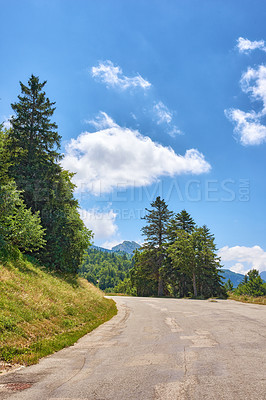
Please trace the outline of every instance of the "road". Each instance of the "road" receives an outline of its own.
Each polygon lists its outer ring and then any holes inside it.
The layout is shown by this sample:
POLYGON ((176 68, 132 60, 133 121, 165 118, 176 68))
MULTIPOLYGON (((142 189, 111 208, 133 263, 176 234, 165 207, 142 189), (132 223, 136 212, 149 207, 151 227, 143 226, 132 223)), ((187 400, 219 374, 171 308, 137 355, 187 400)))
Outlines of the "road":
POLYGON ((25 400, 202 400, 266 400, 265 340, 266 336, 266 307, 261 305, 245 304, 226 300, 210 301, 122 297, 115 297, 119 310, 118 315, 78 341, 75 345, 43 359, 36 365, 0 376, 0 399, 25 400))

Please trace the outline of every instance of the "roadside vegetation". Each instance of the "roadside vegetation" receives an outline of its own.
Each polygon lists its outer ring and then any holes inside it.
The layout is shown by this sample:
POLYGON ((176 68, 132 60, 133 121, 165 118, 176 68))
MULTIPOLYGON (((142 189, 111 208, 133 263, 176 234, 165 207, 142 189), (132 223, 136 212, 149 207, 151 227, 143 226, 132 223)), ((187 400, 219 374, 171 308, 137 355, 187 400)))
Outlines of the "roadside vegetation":
POLYGON ((0 362, 24 364, 28 365, 37 362, 39 358, 72 344, 79 338, 113 316, 117 312, 113 301, 105 299, 102 292, 76 275, 83 260, 84 252, 90 244, 92 237, 92 232, 86 228, 79 214, 79 205, 74 196, 75 187, 71 180, 74 174, 63 169, 60 164, 62 156, 59 151, 61 138, 57 130, 57 125, 52 120, 55 109, 55 103, 50 101, 44 90, 46 82, 40 82, 38 77, 32 75, 26 85, 20 82, 21 92, 16 102, 11 104, 13 112, 9 127, 0 126, 0 317, 0 362))
POLYGON ((225 285, 227 291, 230 299, 243 302, 249 303, 262 304, 266 304, 266 284, 259 275, 259 271, 255 269, 252 269, 245 275, 243 280, 234 290, 232 283, 229 279, 225 285))
POLYGON ((0 262, 0 349, 0 358, 3 362, 29 365, 36 362, 42 357, 75 343, 78 339, 115 315, 117 311, 113 300, 105 299, 103 293, 85 280, 74 275, 47 272, 46 268, 39 265, 27 256, 23 256, 19 251, 13 251, 12 257, 4 262, 0 262))

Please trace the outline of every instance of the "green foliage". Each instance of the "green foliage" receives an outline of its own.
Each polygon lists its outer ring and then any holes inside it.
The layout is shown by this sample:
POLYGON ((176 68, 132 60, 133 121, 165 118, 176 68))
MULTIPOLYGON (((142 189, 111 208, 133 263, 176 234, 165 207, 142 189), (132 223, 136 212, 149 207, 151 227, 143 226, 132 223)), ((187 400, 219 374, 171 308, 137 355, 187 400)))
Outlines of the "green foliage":
POLYGON ((132 259, 129 259, 126 254, 110 253, 94 249, 89 248, 84 257, 84 260, 79 272, 81 276, 85 278, 90 282, 98 286, 102 290, 109 291, 120 291, 116 288, 120 283, 124 281, 133 265, 132 259))
POLYGON ((224 285, 224 289, 225 287, 226 292, 232 292, 234 288, 233 285, 232 280, 231 282, 230 277, 224 285))
POLYGON ((0 124, 0 185, 8 184, 9 180, 8 170, 10 166, 9 156, 7 146, 8 148, 8 136, 5 129, 5 131, 4 132, 3 125, 0 124))
POLYGON ((41 226, 39 214, 37 213, 32 213, 30 209, 27 209, 25 204, 21 196, 21 192, 17 190, 16 186, 13 181, 8 184, 0 186, 0 237, 2 237, 3 241, 11 244, 26 252, 40 249, 45 246, 44 234, 44 230, 41 226))
POLYGON ((156 296, 158 293, 158 275, 159 265, 160 261, 159 256, 157 249, 146 248, 141 251, 137 251, 134 256, 135 264, 134 268, 130 272, 130 277, 132 284, 132 286, 136 288, 136 292, 138 296, 156 296))
POLYGON ((51 268, 66 272, 72 272, 77 273, 80 266, 83 260, 84 251, 88 248, 92 234, 85 226, 79 215, 78 208, 78 202, 73 197, 74 186, 71 180, 72 175, 67 171, 63 171, 58 176, 54 186, 51 189, 50 201, 45 204, 42 210, 42 222, 46 229, 46 236, 47 244, 45 250, 39 253, 38 257, 43 263, 51 268))
POLYGON ((6 249, 10 245, 16 246, 23 251, 33 251, 42 248, 45 244, 44 236, 45 232, 41 225, 39 213, 32 213, 30 209, 27 208, 22 198, 22 192, 18 190, 14 181, 9 177, 8 172, 10 165, 10 161, 8 149, 8 131, 3 129, 0 125, 0 250, 2 247, 2 257, 3 255, 3 250, 6 249))
POLYGON ((186 210, 182 210, 181 212, 176 214, 169 222, 167 231, 168 237, 169 242, 172 243, 177 239, 179 232, 185 231, 190 235, 193 231, 195 227, 195 223, 193 219, 190 215, 186 210))
POLYGON ((265 284, 264 284, 262 279, 259 274, 259 271, 255 269, 251 269, 245 277, 242 283, 240 283, 235 291, 236 296, 237 295, 246 295, 256 297, 262 296, 266 295, 266 289, 265 284))
POLYGON ((203 297, 220 296, 225 296, 225 292, 222 286, 221 279, 219 272, 220 265, 216 252, 213 235, 211 235, 207 227, 205 226, 198 228, 197 226, 190 234, 184 230, 180 231, 179 235, 176 241, 168 247, 168 251, 173 264, 173 269, 176 274, 176 278, 183 287, 179 289, 182 294, 186 294, 192 285, 193 290, 193 294, 196 298, 199 295, 203 297))

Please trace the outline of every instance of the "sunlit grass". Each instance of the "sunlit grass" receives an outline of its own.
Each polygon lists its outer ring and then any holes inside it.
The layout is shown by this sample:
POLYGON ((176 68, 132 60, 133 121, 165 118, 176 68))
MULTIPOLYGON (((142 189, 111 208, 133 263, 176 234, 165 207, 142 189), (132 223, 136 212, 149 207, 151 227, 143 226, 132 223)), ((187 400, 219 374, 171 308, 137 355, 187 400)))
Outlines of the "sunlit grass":
POLYGON ((248 303, 259 304, 266 305, 266 296, 262 296, 256 297, 245 295, 237 295, 233 293, 229 293, 229 297, 228 298, 232 300, 248 303))
POLYGON ((81 337, 112 317, 117 312, 115 304, 111 299, 105 299, 103 293, 85 280, 68 275, 62 275, 49 273, 42 267, 33 264, 23 256, 19 256, 15 261, 10 261, 0 265, 0 357, 2 361, 28 365, 36 362, 42 357, 74 343, 81 337))

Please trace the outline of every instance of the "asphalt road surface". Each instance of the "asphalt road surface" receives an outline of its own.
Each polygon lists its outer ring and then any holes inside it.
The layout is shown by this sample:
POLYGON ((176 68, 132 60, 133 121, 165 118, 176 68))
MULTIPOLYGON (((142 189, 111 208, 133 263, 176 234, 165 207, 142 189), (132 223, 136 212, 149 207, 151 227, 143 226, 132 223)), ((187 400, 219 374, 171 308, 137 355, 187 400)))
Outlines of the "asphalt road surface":
POLYGON ((26 400, 204 400, 232 399, 237 400, 266 400, 266 367, 265 363, 266 325, 266 307, 261 305, 246 304, 229 301, 210 301, 121 297, 115 297, 119 311, 114 318, 81 339, 73 346, 41 360, 39 364, 0 376, 0 399, 26 400))

